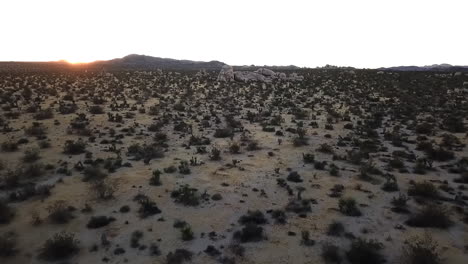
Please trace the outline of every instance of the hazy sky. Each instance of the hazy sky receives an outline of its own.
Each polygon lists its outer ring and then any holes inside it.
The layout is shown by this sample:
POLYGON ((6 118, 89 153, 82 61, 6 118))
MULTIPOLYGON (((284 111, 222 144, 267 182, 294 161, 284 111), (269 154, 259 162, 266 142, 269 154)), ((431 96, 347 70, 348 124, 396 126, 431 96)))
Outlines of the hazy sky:
POLYGON ((77 1, 59 0, 0 0, 0 61, 37 61, 65 59, 74 62, 83 62, 121 57, 132 53, 179 59, 204 60, 218 60, 235 65, 253 64, 315 66, 329 64, 345 66, 370 67, 405 65, 423 65, 441 63, 468 65, 468 0, 394 0, 390 1, 376 0, 329 0, 317 1, 307 0, 267 1, 251 0, 178 0, 156 1, 81 0, 77 1))

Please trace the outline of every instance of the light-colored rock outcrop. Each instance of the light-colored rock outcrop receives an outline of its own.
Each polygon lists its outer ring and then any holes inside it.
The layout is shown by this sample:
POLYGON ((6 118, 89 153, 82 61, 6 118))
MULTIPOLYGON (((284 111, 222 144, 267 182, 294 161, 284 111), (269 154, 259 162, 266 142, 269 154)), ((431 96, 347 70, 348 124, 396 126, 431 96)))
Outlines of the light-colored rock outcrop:
POLYGON ((218 76, 218 81, 228 82, 234 80, 234 72, 233 67, 228 65, 224 65, 221 70, 218 76))
POLYGON ((252 81, 271 82, 277 80, 302 81, 304 78, 296 73, 291 73, 288 77, 285 73, 279 72, 275 72, 269 69, 261 68, 253 72, 249 71, 234 71, 232 67, 233 66, 225 65, 221 70, 218 76, 218 81, 227 82, 233 81, 246 82, 252 81))

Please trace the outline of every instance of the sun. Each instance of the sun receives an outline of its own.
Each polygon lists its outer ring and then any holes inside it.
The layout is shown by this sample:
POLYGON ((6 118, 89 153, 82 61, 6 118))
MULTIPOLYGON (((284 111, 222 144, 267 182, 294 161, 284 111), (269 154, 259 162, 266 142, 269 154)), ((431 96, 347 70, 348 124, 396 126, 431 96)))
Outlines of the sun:
POLYGON ((79 64, 85 64, 93 61, 74 60, 66 59, 67 60, 63 60, 70 64, 76 65, 79 64))

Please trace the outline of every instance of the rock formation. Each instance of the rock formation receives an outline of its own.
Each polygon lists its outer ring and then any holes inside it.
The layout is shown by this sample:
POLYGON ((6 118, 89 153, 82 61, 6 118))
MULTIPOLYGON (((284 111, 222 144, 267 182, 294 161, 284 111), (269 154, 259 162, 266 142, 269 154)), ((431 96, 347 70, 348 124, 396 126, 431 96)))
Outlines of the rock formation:
POLYGON ((234 71, 232 66, 226 65, 222 67, 222 68, 218 76, 218 81, 227 82, 234 81, 245 82, 254 81, 267 82, 271 82, 274 80, 303 81, 304 77, 292 72, 288 77, 285 73, 279 72, 275 72, 269 69, 261 68, 255 71, 234 71))

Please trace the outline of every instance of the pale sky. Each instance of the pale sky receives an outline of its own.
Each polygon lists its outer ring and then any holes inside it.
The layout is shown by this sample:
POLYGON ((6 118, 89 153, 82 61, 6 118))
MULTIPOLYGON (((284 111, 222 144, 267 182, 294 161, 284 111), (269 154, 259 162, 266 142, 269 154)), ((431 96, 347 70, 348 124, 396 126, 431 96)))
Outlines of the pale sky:
POLYGON ((292 65, 313 67, 328 64, 371 68, 385 66, 410 65, 423 65, 445 63, 457 65, 468 65, 468 0, 325 0, 321 1, 303 0, 276 1, 272 0, 166 0, 130 0, 126 1, 112 0, 81 0, 77 1, 59 0, 0 0, 0 61, 47 61, 64 59, 73 62, 83 62, 112 59, 130 54, 142 54, 160 57, 208 61, 217 60, 234 65, 292 65))

